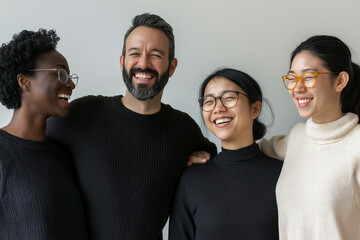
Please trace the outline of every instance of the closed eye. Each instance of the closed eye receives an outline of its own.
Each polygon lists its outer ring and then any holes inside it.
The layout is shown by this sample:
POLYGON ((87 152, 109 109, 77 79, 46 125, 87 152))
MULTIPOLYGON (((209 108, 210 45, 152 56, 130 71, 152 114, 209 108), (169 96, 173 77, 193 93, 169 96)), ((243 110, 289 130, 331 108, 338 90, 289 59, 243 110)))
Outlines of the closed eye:
POLYGON ((215 101, 213 100, 206 100, 205 102, 204 100, 204 105, 209 105, 213 103, 215 101))
POLYGON ((162 56, 156 54, 152 54, 151 56, 157 58, 161 58, 162 56))

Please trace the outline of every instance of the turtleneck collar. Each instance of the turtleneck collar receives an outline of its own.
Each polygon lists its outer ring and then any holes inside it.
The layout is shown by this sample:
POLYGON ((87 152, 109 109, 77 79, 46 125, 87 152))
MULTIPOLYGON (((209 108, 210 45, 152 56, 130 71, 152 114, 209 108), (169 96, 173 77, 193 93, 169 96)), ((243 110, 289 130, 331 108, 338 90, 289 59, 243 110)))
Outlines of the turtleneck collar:
POLYGON ((344 115, 344 116, 337 120, 332 122, 320 124, 315 123, 311 118, 307 120, 306 125, 306 132, 309 137, 312 141, 320 144, 324 144, 331 143, 339 141, 344 137, 358 125, 359 118, 356 114, 352 113, 348 113, 344 115))
POLYGON ((254 143, 246 147, 235 150, 231 150, 223 148, 222 149, 222 150, 215 158, 216 163, 223 167, 235 168, 247 166, 253 166, 257 164, 258 162, 262 160, 262 158, 258 156, 263 154, 262 153, 259 148, 258 144, 254 143))

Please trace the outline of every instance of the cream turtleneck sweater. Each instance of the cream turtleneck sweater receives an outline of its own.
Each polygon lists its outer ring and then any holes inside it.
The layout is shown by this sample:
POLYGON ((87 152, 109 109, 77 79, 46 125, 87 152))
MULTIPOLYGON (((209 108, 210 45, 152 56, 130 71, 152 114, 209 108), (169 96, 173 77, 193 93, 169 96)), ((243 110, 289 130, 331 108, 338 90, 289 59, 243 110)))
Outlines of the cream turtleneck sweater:
POLYGON ((280 240, 334 240, 338 239, 355 240, 360 240, 360 126, 358 122, 358 116, 349 112, 345 116, 333 122, 322 124, 317 124, 310 119, 306 123, 298 123, 287 136, 274 136, 270 141, 262 140, 260 145, 264 153, 284 160, 283 168, 277 186, 276 193, 278 205, 280 240))

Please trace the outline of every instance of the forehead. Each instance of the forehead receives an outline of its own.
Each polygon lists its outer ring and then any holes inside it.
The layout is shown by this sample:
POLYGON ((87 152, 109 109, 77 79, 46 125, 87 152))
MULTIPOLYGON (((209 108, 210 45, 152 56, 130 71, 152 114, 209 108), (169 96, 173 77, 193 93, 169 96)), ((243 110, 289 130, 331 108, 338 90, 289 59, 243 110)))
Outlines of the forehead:
POLYGON ((324 63, 321 58, 310 52, 305 50, 297 54, 294 58, 291 64, 291 70, 294 71, 300 71, 308 69, 317 70, 324 69, 324 63))
POLYGON ((67 61, 63 55, 58 52, 58 51, 55 50, 53 51, 46 52, 38 56, 36 63, 37 66, 35 67, 40 68, 63 68, 68 71, 69 69, 69 67, 67 61))
POLYGON ((138 48, 142 49, 145 48, 149 50, 154 49, 159 49, 167 53, 168 53, 169 47, 169 41, 165 33, 160 30, 143 26, 139 26, 132 31, 126 40, 126 51, 131 48, 138 48))
POLYGON ((232 90, 239 91, 243 92, 243 91, 238 85, 231 81, 223 77, 216 77, 211 80, 210 80, 205 89, 204 94, 205 95, 211 94, 215 95, 219 95, 223 93, 224 91, 228 90, 232 90))

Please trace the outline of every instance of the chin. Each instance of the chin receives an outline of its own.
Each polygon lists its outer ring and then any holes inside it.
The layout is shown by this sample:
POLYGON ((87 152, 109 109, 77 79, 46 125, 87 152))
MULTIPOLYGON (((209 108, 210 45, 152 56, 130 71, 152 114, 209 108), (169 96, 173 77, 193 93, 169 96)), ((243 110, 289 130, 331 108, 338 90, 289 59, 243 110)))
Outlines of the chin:
POLYGON ((55 115, 54 116, 62 118, 66 117, 68 115, 68 111, 67 110, 65 111, 60 112, 55 115))
POLYGON ((232 137, 227 134, 223 134, 219 133, 221 134, 217 133, 219 134, 213 134, 222 141, 230 141, 228 140, 232 137))
POLYGON ((311 115, 310 113, 299 110, 298 109, 298 113, 300 117, 305 118, 311 118, 312 117, 312 113, 311 115))

